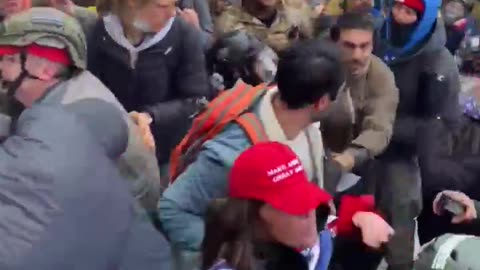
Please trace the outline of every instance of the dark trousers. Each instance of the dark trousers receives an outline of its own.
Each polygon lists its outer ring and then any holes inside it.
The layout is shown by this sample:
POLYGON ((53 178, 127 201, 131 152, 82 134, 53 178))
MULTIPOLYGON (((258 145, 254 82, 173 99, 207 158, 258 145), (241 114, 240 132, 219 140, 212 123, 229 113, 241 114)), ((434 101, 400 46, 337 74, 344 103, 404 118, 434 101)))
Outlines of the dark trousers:
MULTIPOLYGON (((421 181, 417 162, 415 158, 406 158, 386 156, 380 158, 370 162, 357 171, 362 178, 357 185, 343 193, 356 195, 363 194, 371 194, 375 196, 376 204, 377 208, 384 217, 395 230, 395 234, 385 248, 385 256, 390 270, 411 270, 413 266, 413 256, 415 244, 415 218, 419 215, 422 208, 421 181)), ((356 250, 363 251, 363 257, 358 260, 376 260, 365 253, 369 250, 359 246, 356 250)), ((354 263, 354 260, 346 257, 347 263, 354 263)), ((356 269, 354 268, 344 268, 347 269, 356 269)))
POLYGON ((375 161, 374 170, 377 174, 371 178, 375 181, 370 183, 369 188, 374 190, 377 206, 381 212, 396 232, 386 247, 386 260, 389 266, 388 270, 411 270, 413 266, 413 256, 415 244, 415 218, 420 214, 422 207, 421 179, 417 162, 415 158, 399 157, 392 157, 384 156, 375 161))
POLYGON ((384 253, 382 250, 375 250, 371 249, 362 243, 361 238, 353 239, 344 238, 340 237, 336 237, 335 239, 333 255, 329 265, 329 270, 350 270, 354 269, 371 270, 376 270, 378 267, 383 257, 384 253))

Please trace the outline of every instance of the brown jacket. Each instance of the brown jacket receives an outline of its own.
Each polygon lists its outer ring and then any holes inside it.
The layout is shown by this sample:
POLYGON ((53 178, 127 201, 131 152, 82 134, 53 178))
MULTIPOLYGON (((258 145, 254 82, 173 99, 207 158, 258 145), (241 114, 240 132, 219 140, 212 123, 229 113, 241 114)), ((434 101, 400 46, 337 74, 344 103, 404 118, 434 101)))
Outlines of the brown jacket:
POLYGON ((378 155, 384 151, 388 144, 392 135, 392 129, 395 118, 399 95, 395 83, 394 76, 390 69, 376 56, 372 55, 371 62, 366 74, 358 78, 348 78, 347 83, 354 109, 353 118, 349 116, 352 110, 347 101, 345 101, 346 95, 339 96, 336 102, 337 105, 322 123, 326 145, 335 152, 341 152, 350 147, 360 147, 366 149, 370 158, 378 155))

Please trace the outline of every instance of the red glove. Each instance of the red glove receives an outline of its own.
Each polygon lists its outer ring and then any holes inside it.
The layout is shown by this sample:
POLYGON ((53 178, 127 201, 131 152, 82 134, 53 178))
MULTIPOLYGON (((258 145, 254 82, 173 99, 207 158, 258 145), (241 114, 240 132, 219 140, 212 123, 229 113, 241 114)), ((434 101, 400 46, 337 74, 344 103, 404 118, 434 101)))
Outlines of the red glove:
POLYGON ((374 197, 370 195, 356 196, 344 195, 341 200, 340 207, 338 214, 338 218, 332 223, 328 224, 328 228, 336 235, 354 235, 358 234, 358 228, 356 228, 353 222, 353 216, 358 212, 374 212, 374 205, 375 207, 374 197))

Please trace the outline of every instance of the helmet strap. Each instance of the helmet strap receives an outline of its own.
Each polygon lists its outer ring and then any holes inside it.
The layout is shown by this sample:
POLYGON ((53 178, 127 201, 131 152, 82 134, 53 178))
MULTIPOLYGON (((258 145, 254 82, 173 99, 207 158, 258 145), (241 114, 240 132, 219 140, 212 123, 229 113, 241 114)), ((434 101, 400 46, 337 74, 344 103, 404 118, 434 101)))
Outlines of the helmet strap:
POLYGON ((7 95, 6 97, 8 101, 8 113, 11 117, 12 121, 11 124, 11 128, 14 128, 17 120, 19 116, 25 108, 23 104, 14 97, 16 92, 22 83, 26 79, 24 78, 41 79, 29 73, 26 69, 26 55, 27 55, 25 51, 20 51, 21 68, 21 72, 17 78, 12 82, 4 82, 7 89, 7 95))
POLYGON ((7 95, 11 97, 13 97, 25 78, 28 78, 40 80, 41 79, 36 76, 30 74, 26 68, 26 61, 27 55, 25 51, 21 51, 20 54, 21 68, 21 72, 19 75, 13 82, 7 83, 7 95))

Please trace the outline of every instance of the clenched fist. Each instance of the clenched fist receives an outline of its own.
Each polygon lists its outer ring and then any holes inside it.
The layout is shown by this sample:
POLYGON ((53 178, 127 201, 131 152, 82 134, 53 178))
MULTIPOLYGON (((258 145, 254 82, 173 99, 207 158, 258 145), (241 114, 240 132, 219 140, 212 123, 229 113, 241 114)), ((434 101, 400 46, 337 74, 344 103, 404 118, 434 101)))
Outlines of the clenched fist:
POLYGON ((394 231, 390 225, 383 219, 375 213, 367 212, 359 212, 354 215, 353 220, 354 225, 361 230, 363 243, 372 248, 380 248, 384 244, 386 244, 393 235, 394 231))

